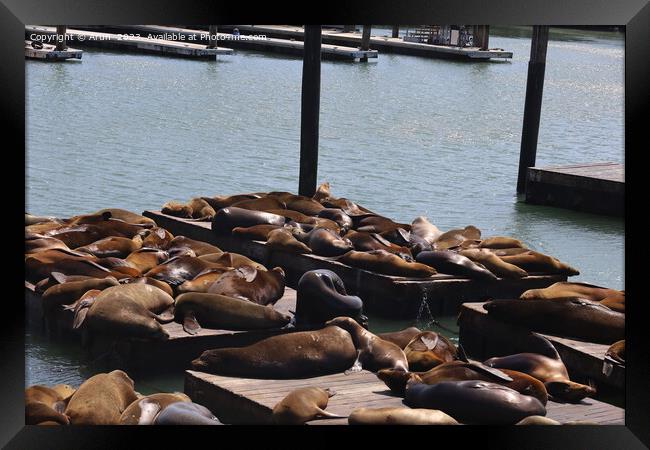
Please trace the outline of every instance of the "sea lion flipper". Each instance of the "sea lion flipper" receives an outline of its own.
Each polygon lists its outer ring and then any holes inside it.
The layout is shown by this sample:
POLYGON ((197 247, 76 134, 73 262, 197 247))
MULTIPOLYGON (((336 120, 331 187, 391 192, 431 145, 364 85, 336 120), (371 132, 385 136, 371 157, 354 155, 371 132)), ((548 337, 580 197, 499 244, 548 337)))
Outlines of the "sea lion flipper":
POLYGON ((167 323, 172 322, 174 318, 173 307, 171 307, 164 311, 159 314, 153 314, 152 312, 152 317, 160 323, 167 323))
POLYGON ((77 329, 81 326, 85 319, 88 311, 88 308, 84 307, 82 308, 76 309, 72 327, 73 329, 77 329))
POLYGON ((188 334, 192 335, 196 335, 201 329, 201 328, 195 316, 193 311, 189 311, 185 313, 183 321, 183 328, 188 334))
POLYGON ((343 416, 332 413, 319 408, 317 415, 314 419, 314 420, 325 419, 335 419, 342 418, 340 419, 348 418, 348 416, 343 416))
POLYGON ((67 276, 64 274, 60 272, 52 272, 50 275, 51 278, 55 281, 60 284, 64 284, 67 280, 67 276))

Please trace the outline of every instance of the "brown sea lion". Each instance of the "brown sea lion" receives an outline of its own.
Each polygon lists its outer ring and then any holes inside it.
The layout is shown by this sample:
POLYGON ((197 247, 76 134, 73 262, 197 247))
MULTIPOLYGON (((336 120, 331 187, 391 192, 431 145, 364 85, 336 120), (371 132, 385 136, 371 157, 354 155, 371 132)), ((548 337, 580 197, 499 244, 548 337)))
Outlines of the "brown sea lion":
POLYGON ((408 361, 408 367, 413 371, 425 371, 443 363, 454 361, 458 356, 458 352, 455 345, 446 337, 435 332, 429 331, 424 331, 415 336, 408 344, 405 348, 404 351, 408 361))
POLYGON ((315 387, 304 387, 292 391, 287 396, 274 406, 271 419, 274 424, 279 425, 302 425, 312 420, 321 419, 341 418, 343 417, 328 412, 324 410, 327 406, 329 398, 334 395, 330 390, 315 387))
POLYGON ((503 256, 509 256, 522 254, 530 251, 530 249, 524 248, 510 248, 500 249, 482 248, 482 250, 490 252, 500 257, 503 256))
POLYGON ((162 281, 149 277, 140 276, 142 277, 138 277, 126 278, 119 281, 123 284, 145 284, 153 286, 158 288, 162 290, 170 296, 174 296, 174 292, 172 288, 166 283, 162 281))
POLYGON ((329 197, 329 198, 322 200, 321 203, 324 207, 329 208, 338 208, 342 210, 351 217, 372 216, 377 216, 379 215, 353 202, 348 199, 344 198, 335 198, 329 197))
POLYGON ((411 227, 411 233, 416 235, 428 242, 431 245, 444 233, 438 229, 438 228, 430 222, 427 217, 423 216, 419 216, 412 222, 411 227))
POLYGON ((229 267, 216 267, 214 268, 204 270, 191 280, 186 281, 176 288, 176 292, 180 294, 191 292, 198 292, 207 293, 211 285, 221 277, 224 273, 236 269, 229 267))
POLYGON ((433 244, 433 250, 445 250, 459 245, 466 240, 479 240, 481 237, 481 231, 477 228, 471 225, 467 225, 464 229, 454 229, 446 232, 440 235, 433 244))
POLYGON ((108 208, 97 211, 93 214, 103 214, 107 212, 110 213, 112 218, 123 220, 125 222, 133 224, 148 225, 155 226, 156 224, 154 220, 132 212, 123 209, 115 208, 108 208))
POLYGON ((142 275, 141 271, 128 261, 124 259, 112 257, 102 257, 96 259, 96 263, 112 271, 123 273, 129 276, 136 277, 142 275))
POLYGON ((428 265, 436 269, 440 273, 442 273, 464 277, 489 281, 498 280, 497 276, 482 265, 474 262, 466 257, 448 250, 440 251, 423 251, 417 254, 416 258, 416 262, 428 265))
POLYGON ((209 350, 202 353, 200 357, 191 362, 194 370, 231 376, 277 379, 312 377, 342 372, 351 367, 357 358, 357 352, 349 333, 338 327, 326 327, 319 330, 288 333, 270 337, 248 346, 239 348, 224 348, 209 350))
POLYGON ((220 421, 215 417, 209 409, 199 404, 191 402, 176 402, 167 406, 158 414, 154 420, 153 425, 222 425, 220 421))
POLYGON ((50 222, 54 222, 63 223, 60 219, 52 216, 38 216, 27 213, 25 213, 25 226, 33 225, 38 224, 50 222))
POLYGON ((355 230, 360 232, 381 233, 390 231, 398 228, 402 228, 410 232, 411 225, 398 223, 388 218, 376 215, 374 216, 367 216, 355 221, 355 230))
POLYGON ((557 273, 565 274, 569 276, 577 275, 581 274, 578 270, 564 263, 557 259, 541 253, 533 251, 528 251, 515 255, 498 256, 504 261, 522 268, 528 272, 557 273))
POLYGON ((228 207, 235 203, 245 200, 251 199, 260 198, 260 196, 256 194, 239 194, 235 195, 227 196, 203 197, 200 197, 204 200, 216 211, 222 208, 228 207))
POLYGON ((482 240, 478 246, 480 248, 502 249, 515 248, 525 248, 524 244, 518 239, 508 237, 496 236, 497 237, 492 237, 482 240))
POLYGON ((276 198, 272 197, 263 197, 256 199, 249 199, 243 200, 239 202, 234 203, 230 206, 256 211, 279 210, 286 209, 286 204, 276 198))
POLYGON ((564 337, 576 338, 598 343, 610 344, 625 337, 625 315, 607 308, 599 303, 584 299, 559 299, 554 301, 544 300, 494 300, 484 304, 483 308, 488 311, 489 316, 502 321, 524 327, 529 330, 564 337))
POLYGON ((173 201, 171 201, 164 204, 161 209, 161 213, 164 214, 173 216, 183 218, 191 219, 193 211, 191 207, 187 204, 173 201))
POLYGON ((149 248, 157 249, 166 250, 168 249, 174 237, 170 232, 163 228, 159 227, 155 227, 148 230, 144 235, 142 242, 142 247, 149 248))
POLYGON ((79 281, 72 281, 54 285, 46 290, 41 297, 43 312, 46 317, 54 312, 60 310, 62 305, 68 305, 73 303, 83 296, 84 293, 91 290, 102 290, 110 287, 119 285, 119 282, 113 277, 108 277, 104 278, 92 278, 79 281))
POLYGON ((119 425, 152 425, 155 419, 162 410, 171 404, 178 402, 191 402, 191 400, 185 393, 176 392, 174 393, 157 393, 139 398, 131 403, 122 413, 119 419, 119 425))
POLYGON ((72 396, 65 410, 65 414, 70 417, 70 424, 75 425, 114 425, 119 424, 120 416, 129 405, 138 398, 134 388, 134 383, 125 372, 117 369, 109 373, 102 373, 95 375, 84 382, 72 396))
POLYGON ((62 241, 58 239, 51 237, 42 237, 42 238, 27 240, 25 242, 25 254, 37 253, 41 251, 45 251, 53 249, 59 249, 70 250, 68 246, 62 241))
POLYGON ((218 210, 213 219, 211 228, 213 232, 221 235, 230 234, 233 228, 240 227, 250 227, 255 225, 266 224, 283 226, 286 220, 285 217, 270 213, 239 208, 232 206, 218 210))
POLYGON ((209 220, 216 214, 216 210, 205 200, 201 198, 193 198, 187 203, 191 210, 191 218, 198 220, 209 220))
POLYGON ((68 385, 58 385, 51 387, 39 385, 34 385, 25 389, 25 425, 35 425, 50 421, 63 425, 68 425, 70 421, 69 417, 64 414, 67 403, 76 390, 68 385))
POLYGON ((557 421, 543 416, 539 416, 533 415, 534 416, 529 416, 516 423, 515 425, 561 425, 561 423, 557 421))
POLYGON ((330 184, 329 182, 324 182, 317 187, 316 191, 312 197, 315 200, 319 202, 330 197, 331 197, 330 184))
POLYGON ((169 254, 167 251, 149 248, 142 248, 131 253, 124 259, 127 261, 134 267, 138 269, 141 273, 145 273, 169 259, 169 254))
POLYGON ((270 209, 265 211, 271 213, 285 217, 288 220, 292 220, 298 223, 310 223, 314 218, 306 215, 297 211, 290 210, 286 209, 270 209))
POLYGON ((390 253, 396 254, 406 261, 413 262, 413 258, 411 252, 407 247, 403 247, 393 244, 377 233, 357 232, 359 231, 350 230, 343 236, 351 241, 356 251, 363 251, 384 250, 390 253))
POLYGON ((306 245, 295 238, 289 229, 282 227, 284 228, 274 229, 268 233, 267 243, 267 247, 274 250, 278 250, 295 254, 307 254, 312 253, 312 250, 306 245))
POLYGON ((619 296, 618 294, 611 297, 607 297, 600 301, 600 304, 609 308, 613 310, 625 314, 625 298, 624 294, 619 296))
POLYGON ((191 239, 184 236, 176 236, 171 242, 169 246, 168 251, 172 251, 176 249, 181 249, 185 248, 190 249, 197 255, 195 256, 201 256, 207 254, 222 253, 222 250, 216 246, 209 244, 205 242, 191 239))
POLYGON ((315 228, 308 233, 304 234, 296 233, 294 231, 294 236, 309 247, 312 251, 315 254, 323 256, 336 256, 341 255, 353 249, 354 248, 351 242, 347 239, 326 228, 315 228))
POLYGON ((422 332, 419 328, 415 327, 408 327, 408 328, 395 332, 379 333, 376 335, 380 338, 394 343, 403 349, 409 344, 414 337, 422 332))
POLYGON ((285 275, 282 268, 276 267, 269 271, 261 271, 249 266, 242 266, 234 270, 226 272, 213 283, 209 287, 207 292, 213 294, 218 294, 247 300, 260 305, 273 305, 284 295, 285 285, 285 275))
POLYGON ((349 425, 458 425, 458 422, 452 417, 439 410, 428 409, 424 408, 390 407, 376 408, 364 408, 353 409, 348 418, 349 425))
POLYGON ((256 262, 245 256, 237 253, 228 252, 224 252, 220 254, 208 254, 198 257, 203 261, 210 262, 222 267, 226 267, 239 268, 245 266, 253 267, 257 270, 263 271, 267 270, 265 266, 256 262))
POLYGON ((475 380, 468 381, 444 381, 431 385, 420 383, 410 383, 407 387, 404 403, 413 408, 439 409, 464 424, 485 424, 500 425, 515 424, 527 416, 536 415, 546 415, 546 409, 539 400, 531 396, 523 395, 514 390, 499 384, 475 380))
POLYGON ((606 352, 605 357, 620 365, 625 366, 625 340, 620 340, 610 346, 606 352))
POLYGON ((97 257, 109 257, 126 258, 131 253, 141 248, 142 246, 142 239, 133 239, 122 237, 116 237, 112 236, 100 240, 88 245, 76 248, 76 251, 90 254, 97 257))
POLYGON ((287 209, 297 211, 309 216, 316 216, 325 208, 322 204, 317 201, 307 197, 300 198, 294 198, 288 201, 286 204, 287 209))
POLYGON ((34 285, 34 291, 37 293, 42 295, 45 291, 51 287, 56 285, 61 284, 72 281, 81 281, 91 279, 93 279, 93 277, 82 275, 67 275, 57 272, 53 272, 46 278, 45 278, 34 285))
POLYGON ((349 317, 338 317, 325 323, 326 326, 337 326, 349 332, 356 348, 359 353, 359 358, 362 368, 374 372, 383 369, 392 369, 405 371, 409 371, 409 364, 404 351, 395 344, 389 341, 385 341, 362 327, 358 322, 349 317))
POLYGON ((87 245, 89 245, 101 239, 111 236, 111 230, 108 228, 99 226, 99 224, 83 224, 79 225, 68 225, 45 232, 44 234, 49 237, 53 237, 60 240, 66 244, 69 248, 73 249, 87 245))
POLYGON ((144 273, 145 276, 154 278, 165 282, 174 287, 180 285, 186 281, 194 279, 200 273, 207 269, 227 267, 223 264, 216 263, 204 260, 199 257, 183 256, 178 256, 165 261, 157 266, 144 273))
POLYGON ((351 217, 344 213, 341 209, 335 208, 325 208, 318 213, 318 217, 328 219, 333 221, 337 223, 340 228, 345 231, 352 229, 353 223, 351 217))
POLYGON ((113 276, 119 279, 124 278, 126 275, 117 271, 113 271, 104 267, 96 262, 96 258, 90 256, 82 257, 63 253, 59 250, 48 250, 28 256, 25 260, 26 279, 31 282, 36 283, 48 277, 54 272, 59 272, 68 275, 84 275, 96 278, 104 278, 109 276, 113 276))
POLYGON ((182 323, 185 331, 193 335, 199 332, 202 326, 215 329, 238 330, 250 330, 274 328, 280 328, 288 324, 291 319, 290 316, 281 313, 268 306, 264 306, 248 301, 217 294, 192 292, 179 295, 176 299, 175 306, 175 318, 177 322, 182 323))
POLYGON ((338 261, 353 267, 357 267, 369 271, 395 276, 421 278, 426 278, 436 274, 436 270, 429 266, 415 262, 408 262, 397 256, 383 250, 375 250, 368 252, 363 252, 351 251, 337 258, 338 261))
POLYGON ((616 290, 593 285, 585 283, 567 282, 557 282, 546 288, 542 289, 534 289, 528 290, 520 295, 520 299, 547 299, 554 300, 559 299, 582 298, 594 301, 600 301, 609 298, 613 300, 617 298, 622 298, 624 302, 624 292, 616 290))
POLYGON ((68 226, 65 222, 59 220, 55 221, 52 221, 37 223, 30 225, 25 226, 25 232, 27 233, 44 234, 51 231, 62 228, 68 226))
POLYGON ((528 273, 524 270, 512 264, 507 263, 493 253, 481 250, 481 249, 474 248, 472 249, 465 249, 460 251, 459 254, 470 259, 474 262, 480 264, 500 278, 505 278, 516 279, 528 276, 528 273))
POLYGON ((270 232, 277 229, 282 228, 282 226, 276 225, 263 224, 259 225, 255 225, 250 227, 235 227, 232 231, 232 235, 242 239, 262 241, 267 241, 270 232))

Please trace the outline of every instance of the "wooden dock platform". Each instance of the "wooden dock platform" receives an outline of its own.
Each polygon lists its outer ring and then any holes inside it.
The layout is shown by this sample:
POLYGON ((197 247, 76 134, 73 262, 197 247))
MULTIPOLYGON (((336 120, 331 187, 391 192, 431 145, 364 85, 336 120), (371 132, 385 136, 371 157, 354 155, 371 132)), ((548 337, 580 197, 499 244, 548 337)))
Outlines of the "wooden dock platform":
MULTIPOLYGON (((208 407, 223 423, 238 424, 270 424, 272 408, 290 392, 300 387, 315 387, 328 388, 336 393, 329 401, 326 411, 336 414, 346 416, 354 409, 362 407, 398 407, 405 406, 401 397, 396 396, 373 374, 365 370, 347 375, 343 373, 304 379, 276 380, 265 380, 228 377, 187 370, 185 374, 185 384, 184 391, 193 401, 208 407)), ((624 425, 624 409, 593 399, 587 398, 578 404, 547 402, 547 417, 562 422, 581 420, 604 424, 624 425)), ((310 421, 309 425, 347 425, 347 418, 310 421)))
POLYGON ((31 40, 25 40, 25 45, 24 49, 26 58, 48 61, 64 61, 72 59, 82 59, 83 50, 68 48, 65 50, 56 50, 56 46, 42 43, 42 48, 33 48, 31 40))
MULTIPOLYGON (((178 42, 162 39, 124 35, 68 28, 65 35, 79 46, 85 46, 117 49, 170 56, 204 59, 214 59, 219 55, 225 55, 232 54, 233 50, 225 47, 209 48, 204 45, 191 42, 178 42)), ((32 26, 25 26, 25 35, 29 37, 34 35, 45 36, 52 36, 56 34, 56 27, 32 26)))
POLYGON ((501 279, 494 281, 473 280, 445 274, 438 274, 426 279, 399 277, 380 274, 352 267, 325 257, 309 254, 297 255, 267 248, 266 242, 246 240, 231 236, 218 236, 212 232, 210 222, 191 221, 164 214, 158 211, 144 211, 143 215, 152 219, 160 226, 165 228, 175 235, 180 234, 190 238, 207 242, 217 246, 224 250, 242 254, 270 268, 280 266, 285 270, 287 285, 295 288, 301 276, 307 271, 317 269, 329 269, 338 274, 344 282, 348 292, 361 297, 364 302, 364 310, 373 314, 394 319, 411 319, 416 317, 423 301, 427 302, 430 311, 434 316, 445 315, 455 315, 463 302, 480 300, 486 297, 497 298, 515 298, 528 289, 545 288, 556 282, 568 280, 565 275, 532 274, 522 279, 501 279))
POLYGON ((625 186, 624 165, 610 162, 550 167, 534 167, 528 168, 525 195, 525 201, 528 203, 555 206, 593 213, 621 216, 624 214, 625 195, 625 186))
MULTIPOLYGON (((512 59, 512 52, 496 49, 481 50, 477 47, 459 47, 443 45, 438 45, 404 41, 402 38, 396 38, 371 35, 369 43, 370 48, 389 53, 420 56, 432 58, 455 59, 470 61, 487 61, 493 58, 512 59)), ((304 27, 277 25, 220 25, 220 29, 231 30, 237 27, 241 34, 262 34, 272 37, 300 40, 304 40, 304 27)), ((322 43, 357 46, 361 44, 362 32, 344 32, 339 29, 329 29, 323 26, 322 33, 322 43)))
MULTIPOLYGON (((462 305, 458 320, 459 330, 459 341, 467 353, 477 359, 484 360, 491 357, 523 352, 527 350, 522 344, 529 331, 524 328, 493 319, 483 308, 483 303, 466 303, 462 305)), ((604 357, 609 345, 592 343, 539 333, 552 342, 560 355, 568 370, 572 380, 584 383, 591 379, 596 383, 596 387, 604 385, 619 391, 623 391, 625 384, 625 369, 619 366, 614 365, 611 373, 607 376, 603 370, 604 357)))
MULTIPOLYGON (((236 37, 229 33, 216 33, 218 45, 222 43, 234 48, 255 51, 270 52, 302 56, 304 52, 304 43, 300 40, 296 40, 292 38, 272 38, 267 36, 263 39, 252 39, 245 36, 236 37)), ((191 39, 195 42, 207 42, 208 32, 199 30, 175 27, 152 25, 123 25, 113 26, 84 26, 83 29, 103 29, 115 32, 132 33, 138 33, 142 35, 167 35, 170 39, 181 36, 186 41, 191 39)), ((357 47, 351 47, 340 45, 321 44, 321 54, 323 59, 336 59, 357 61, 363 58, 378 58, 378 50, 361 50, 357 47)), ((223 29, 220 24, 217 29, 223 29)))

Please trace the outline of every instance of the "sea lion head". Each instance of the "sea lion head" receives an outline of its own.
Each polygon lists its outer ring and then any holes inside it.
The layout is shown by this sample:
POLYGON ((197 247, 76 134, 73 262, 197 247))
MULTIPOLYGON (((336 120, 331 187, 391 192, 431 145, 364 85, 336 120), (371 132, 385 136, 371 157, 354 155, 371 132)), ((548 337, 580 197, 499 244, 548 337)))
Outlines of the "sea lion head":
POLYGON ((413 383, 422 382, 421 378, 416 373, 393 369, 381 369, 375 374, 379 379, 384 382, 391 391, 402 396, 405 394, 405 390, 408 383, 412 381, 413 383))

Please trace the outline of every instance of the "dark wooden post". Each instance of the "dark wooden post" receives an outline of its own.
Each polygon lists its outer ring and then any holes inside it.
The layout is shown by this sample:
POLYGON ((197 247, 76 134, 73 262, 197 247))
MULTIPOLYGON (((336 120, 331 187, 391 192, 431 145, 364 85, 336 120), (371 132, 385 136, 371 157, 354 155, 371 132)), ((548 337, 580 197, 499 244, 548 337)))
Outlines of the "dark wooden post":
POLYGON ((66 40, 66 35, 67 27, 65 26, 56 26, 56 51, 63 51, 67 49, 66 40))
POLYGON ((392 28, 392 38, 398 38, 399 36, 399 25, 394 25, 392 28))
POLYGON ((541 112, 546 57, 549 26, 534 26, 531 45, 531 53, 528 68, 526 95, 524 111, 517 189, 517 193, 523 193, 525 189, 527 172, 527 168, 535 166, 538 135, 541 112))
POLYGON ((489 25, 484 25, 483 28, 481 50, 488 50, 489 44, 489 25))
POLYGON ((301 117, 300 169, 299 186, 299 194, 311 197, 316 192, 318 157, 319 123, 320 83, 321 61, 321 25, 305 25, 302 82, 301 117))
POLYGON ((357 25, 343 25, 343 32, 349 33, 347 32, 354 32, 355 30, 355 26, 357 25))
POLYGON ((208 43, 207 48, 217 48, 217 26, 215 25, 209 25, 208 35, 209 39, 208 43))
MULTIPOLYGON (((361 44, 360 49, 365 51, 369 50, 369 46, 371 31, 371 25, 363 25, 361 44)), ((368 61, 368 58, 364 56, 360 58, 360 61, 364 62, 368 61)))

